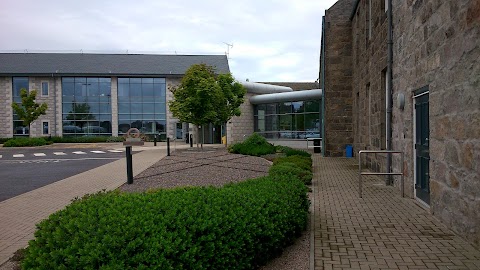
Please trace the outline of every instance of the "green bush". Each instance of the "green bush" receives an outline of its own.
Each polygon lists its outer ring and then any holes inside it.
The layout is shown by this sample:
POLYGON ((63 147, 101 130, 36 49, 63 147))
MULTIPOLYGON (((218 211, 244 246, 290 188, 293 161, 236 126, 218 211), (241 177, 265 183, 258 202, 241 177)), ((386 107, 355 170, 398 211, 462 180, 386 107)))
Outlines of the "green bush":
POLYGON ((311 153, 310 153, 306 151, 292 148, 287 146, 278 145, 276 146, 277 152, 279 152, 283 153, 287 156, 291 156, 295 155, 307 157, 311 157, 311 153))
POLYGON ((273 144, 268 143, 266 139, 257 133, 254 133, 244 141, 240 143, 232 144, 234 145, 229 146, 229 152, 234 153, 247 155, 258 156, 269 154, 272 154, 276 152, 276 148, 273 144))
POLYGON ((297 156, 289 156, 285 157, 281 157, 277 158, 272 162, 274 166, 278 164, 287 162, 288 163, 293 163, 303 170, 308 170, 306 171, 312 172, 312 161, 311 157, 297 156))
POLYGON ((0 138, 0 144, 2 144, 11 139, 13 138, 0 138))
POLYGON ((222 188, 210 187, 181 188, 145 193, 127 193, 111 192, 92 195, 77 201, 38 224, 35 239, 30 242, 21 265, 25 269, 238 269, 255 269, 273 257, 278 256, 283 248, 291 243, 306 228, 309 202, 306 193, 306 188, 299 180, 288 176, 265 177, 227 185, 222 188))
POLYGON ((312 183, 312 179, 313 175, 311 171, 309 170, 304 169, 300 168, 297 164, 290 162, 282 162, 274 165, 270 167, 269 171, 269 175, 274 177, 285 176, 285 175, 294 176, 301 180, 304 184, 309 185, 312 183))
POLYGON ((59 137, 55 136, 48 139, 55 143, 93 143, 112 142, 123 142, 124 138, 120 136, 121 137, 105 136, 71 136, 59 137))
POLYGON ((18 137, 16 138, 12 138, 6 141, 3 145, 5 147, 22 147, 41 146, 53 143, 41 138, 18 137))

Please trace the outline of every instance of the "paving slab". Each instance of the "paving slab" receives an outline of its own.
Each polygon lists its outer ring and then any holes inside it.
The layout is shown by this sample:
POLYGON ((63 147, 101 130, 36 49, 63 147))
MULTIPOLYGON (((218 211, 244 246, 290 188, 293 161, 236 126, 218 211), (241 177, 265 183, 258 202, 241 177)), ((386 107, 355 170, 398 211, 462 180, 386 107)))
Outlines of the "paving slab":
POLYGON ((480 269, 480 251, 453 233, 411 198, 402 198, 398 189, 391 186, 385 186, 380 178, 375 176, 364 177, 363 198, 359 198, 358 189, 358 161, 352 158, 326 158, 319 155, 314 155, 314 177, 313 181, 314 201, 314 223, 313 269, 317 270, 324 269, 480 269))

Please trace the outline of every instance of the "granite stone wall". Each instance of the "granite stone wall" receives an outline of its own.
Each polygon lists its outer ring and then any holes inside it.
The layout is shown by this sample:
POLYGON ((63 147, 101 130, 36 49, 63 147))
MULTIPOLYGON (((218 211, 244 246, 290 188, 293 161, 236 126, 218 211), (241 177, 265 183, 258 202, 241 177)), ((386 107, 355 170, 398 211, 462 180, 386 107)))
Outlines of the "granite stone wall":
MULTIPOLYGON (((360 1, 356 9, 352 18, 352 34, 351 38, 353 42, 352 51, 352 57, 353 75, 351 96, 353 99, 353 127, 354 153, 358 153, 359 150, 386 150, 386 131, 385 127, 386 117, 386 106, 385 102, 386 90, 387 52, 387 15, 385 11, 384 1, 360 1)), ((369 154, 362 158, 366 161, 366 165, 373 171, 386 171, 386 156, 382 154, 369 154)))
MULTIPOLYGON (((460 1, 411 0, 407 1, 393 1, 394 31, 393 101, 396 105, 399 94, 406 96, 406 104, 403 110, 394 105, 393 112, 393 149, 406 152, 405 168, 408 194, 413 195, 414 179, 414 103, 413 92, 418 89, 427 86, 429 90, 430 152, 430 211, 450 228, 478 247, 480 246, 480 0, 460 1)), ((393 161, 397 171, 400 165, 398 160, 393 161)))
POLYGON ((254 133, 254 114, 253 105, 249 103, 249 98, 254 95, 248 92, 245 97, 244 103, 240 106, 241 114, 240 116, 234 116, 227 124, 227 144, 230 145, 230 144, 240 142, 244 140, 244 138, 254 133))
POLYGON ((351 38, 352 34, 350 16, 355 0, 344 0, 338 2, 325 12, 325 32, 326 36, 325 43, 325 87, 324 91, 325 105, 325 156, 345 156, 345 145, 353 143, 353 136, 352 107, 353 103, 352 94, 352 42, 351 38))
POLYGON ((2 101, 0 104, 0 138, 8 138, 13 136, 13 116, 11 104, 12 104, 12 77, 0 77, 0 96, 2 101))

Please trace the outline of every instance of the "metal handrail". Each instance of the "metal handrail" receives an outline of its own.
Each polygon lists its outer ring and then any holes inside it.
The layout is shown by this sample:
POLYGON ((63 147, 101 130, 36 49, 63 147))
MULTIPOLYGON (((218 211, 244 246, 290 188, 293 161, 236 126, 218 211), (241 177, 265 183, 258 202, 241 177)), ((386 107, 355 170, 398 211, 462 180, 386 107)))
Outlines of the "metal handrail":
POLYGON ((360 150, 359 153, 359 197, 362 198, 362 175, 401 175, 401 189, 402 197, 404 197, 404 152, 400 151, 386 150, 360 150), (390 172, 392 173, 372 172, 362 172, 362 166, 361 157, 364 152, 365 154, 372 153, 384 153, 401 154, 402 173, 398 173, 390 172))

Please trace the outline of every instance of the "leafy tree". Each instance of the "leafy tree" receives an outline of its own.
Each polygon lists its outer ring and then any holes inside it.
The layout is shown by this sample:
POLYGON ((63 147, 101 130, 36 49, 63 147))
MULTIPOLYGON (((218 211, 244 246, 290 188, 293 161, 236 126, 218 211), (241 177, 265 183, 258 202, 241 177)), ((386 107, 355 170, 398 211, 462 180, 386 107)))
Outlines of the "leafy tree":
POLYGON ((21 100, 21 104, 16 103, 12 103, 12 107, 16 114, 18 115, 19 119, 23 120, 24 125, 30 128, 30 124, 36 120, 37 120, 40 115, 45 115, 48 107, 46 103, 39 104, 35 102, 37 91, 33 90, 29 92, 23 87, 20 92, 21 100))
POLYGON ((216 124, 222 124, 227 122, 234 116, 240 116, 241 113, 240 106, 244 101, 244 97, 246 93, 246 90, 241 83, 235 81, 232 75, 230 73, 226 74, 220 74, 217 81, 222 91, 222 98, 218 100, 216 124))
POLYGON ((216 83, 215 75, 215 71, 213 67, 202 64, 197 64, 191 66, 186 72, 179 86, 170 88, 170 89, 175 99, 169 102, 169 107, 174 117, 178 118, 180 121, 194 124, 197 128, 197 147, 198 145, 198 127, 211 122, 216 122, 217 112, 217 100, 222 99, 222 93, 219 84, 216 83))
POLYGON ((239 107, 243 102, 244 96, 246 92, 243 86, 234 80, 231 74, 221 74, 217 76, 213 67, 203 64, 197 64, 191 66, 186 72, 179 86, 170 88, 170 90, 175 98, 169 102, 170 109, 174 117, 178 118, 180 121, 194 124, 197 128, 197 143, 198 141, 198 127, 209 123, 222 124, 227 121, 233 116, 240 116, 240 111, 239 107))

